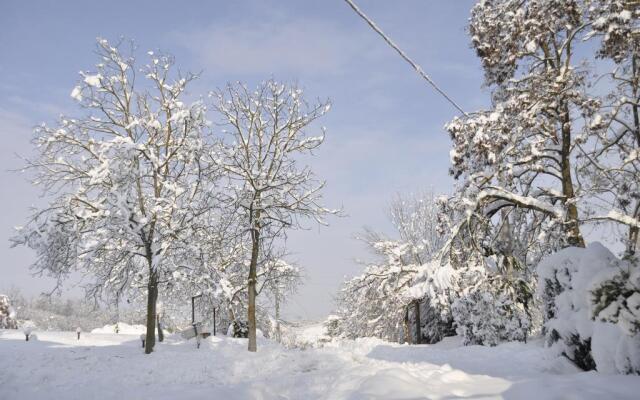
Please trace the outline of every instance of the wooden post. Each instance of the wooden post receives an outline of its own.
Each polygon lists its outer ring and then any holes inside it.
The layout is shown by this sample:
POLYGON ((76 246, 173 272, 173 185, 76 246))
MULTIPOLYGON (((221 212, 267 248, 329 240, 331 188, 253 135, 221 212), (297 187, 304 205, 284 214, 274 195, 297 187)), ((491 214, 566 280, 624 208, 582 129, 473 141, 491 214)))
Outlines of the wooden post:
POLYGON ((201 297, 202 295, 203 294, 199 294, 195 296, 193 296, 191 297, 192 309, 192 324, 196 323, 195 322, 195 299, 201 297))

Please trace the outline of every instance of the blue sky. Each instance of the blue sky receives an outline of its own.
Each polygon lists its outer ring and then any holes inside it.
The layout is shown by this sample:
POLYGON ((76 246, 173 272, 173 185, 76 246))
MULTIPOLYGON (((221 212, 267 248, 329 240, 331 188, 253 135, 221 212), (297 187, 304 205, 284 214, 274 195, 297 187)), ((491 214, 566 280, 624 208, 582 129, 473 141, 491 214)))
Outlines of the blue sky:
MULTIPOLYGON (((333 309, 332 299, 342 279, 360 271, 354 259, 369 256, 353 237, 364 225, 392 233, 384 210, 395 193, 416 192, 432 187, 439 192, 450 192, 453 182, 447 173, 449 141, 442 128, 457 112, 420 79, 342 0, 310 1, 241 0, 235 1, 115 1, 103 2, 69 1, 28 1, 0 3, 0 171, 0 291, 14 284, 33 295, 51 288, 51 281, 32 277, 27 269, 34 256, 26 248, 10 249, 8 242, 14 227, 25 222, 29 206, 41 202, 38 190, 31 187, 20 174, 7 171, 22 166, 17 154, 29 156, 31 128, 42 121, 53 122, 60 112, 70 115, 79 112, 69 94, 82 70, 91 70, 96 61, 93 53, 96 36, 116 40, 122 36, 137 41, 140 57, 148 50, 160 49, 175 55, 179 68, 203 74, 191 89, 193 95, 203 94, 230 81, 243 81, 253 85, 267 78, 299 82, 309 98, 330 98, 334 106, 322 123, 328 130, 326 142, 310 163, 318 175, 327 181, 325 204, 331 207, 342 206, 348 217, 332 220, 330 226, 291 233, 288 244, 294 258, 306 271, 307 281, 287 307, 290 317, 319 318, 333 309)), ((356 2, 467 111, 486 105, 488 94, 482 87, 482 72, 464 31, 473 0, 385 1, 361 0, 356 2)))

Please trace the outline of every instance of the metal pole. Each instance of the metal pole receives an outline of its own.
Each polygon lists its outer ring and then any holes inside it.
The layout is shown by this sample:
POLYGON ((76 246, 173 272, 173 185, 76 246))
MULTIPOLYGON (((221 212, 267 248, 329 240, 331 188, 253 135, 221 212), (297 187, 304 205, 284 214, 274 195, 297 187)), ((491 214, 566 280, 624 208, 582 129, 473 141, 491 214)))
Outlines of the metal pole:
POLYGON ((195 302, 195 298, 193 295, 191 299, 192 303, 192 324, 196 323, 195 322, 195 310, 194 306, 195 302))
POLYGON ((214 306, 213 311, 213 335, 216 336, 216 309, 214 306))

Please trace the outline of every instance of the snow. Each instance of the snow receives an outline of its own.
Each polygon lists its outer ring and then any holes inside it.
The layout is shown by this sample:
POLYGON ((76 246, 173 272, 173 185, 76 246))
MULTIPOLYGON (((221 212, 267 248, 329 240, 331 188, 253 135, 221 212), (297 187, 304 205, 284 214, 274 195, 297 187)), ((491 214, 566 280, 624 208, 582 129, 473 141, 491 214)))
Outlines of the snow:
POLYGON ((624 10, 619 13, 620 20, 627 21, 631 20, 632 16, 632 15, 631 11, 627 10, 624 10))
MULTIPOLYGON (((134 335, 144 333, 146 332, 146 326, 142 325, 131 325, 121 322, 117 322, 118 330, 119 334, 129 334, 134 335)), ((110 325, 106 325, 101 328, 92 329, 91 333, 98 334, 108 334, 115 333, 116 329, 116 324, 112 324, 110 325)))
MULTIPOLYGON (((450 338, 436 345, 400 345, 369 338, 352 341, 336 341, 304 350, 289 350, 261 338, 258 353, 247 353, 246 340, 212 336, 204 340, 199 350, 193 342, 170 336, 150 355, 144 355, 137 335, 84 333, 78 342, 76 332, 38 332, 39 340, 26 342, 18 330, 1 330, 0 338, 0 398, 25 400, 46 398, 75 399, 95 398, 99 399, 152 398, 157 400, 214 398, 219 399, 429 399, 474 398, 539 399, 562 398, 597 399, 635 399, 640 388, 640 377, 577 371, 566 359, 556 357, 539 342, 502 344, 495 347, 461 346, 459 338, 450 338)), ((308 334, 318 330, 317 326, 308 328, 308 334)))
POLYGON ((615 210, 610 210, 607 215, 607 218, 611 220, 620 222, 620 223, 632 226, 640 227, 640 221, 637 219, 627 215, 615 210))
POLYGON ((486 198, 495 197, 499 199, 505 199, 513 203, 542 211, 554 216, 559 219, 564 219, 564 215, 563 210, 531 196, 523 196, 513 193, 501 188, 494 187, 482 190, 478 195, 477 198, 479 202, 486 198))
POLYGON ((559 354, 564 353, 574 358, 575 344, 574 339, 577 334, 581 341, 590 343, 592 357, 598 371, 608 373, 626 373, 640 370, 640 336, 636 329, 624 329, 638 322, 634 306, 638 296, 630 294, 628 300, 621 294, 600 311, 595 309, 607 297, 602 294, 595 295, 605 285, 611 286, 617 274, 627 270, 631 275, 627 278, 622 278, 633 287, 638 268, 619 259, 604 246, 597 242, 589 244, 586 248, 567 248, 545 258, 537 268, 539 279, 543 284, 538 287, 539 294, 543 296, 549 286, 556 283, 561 289, 555 297, 553 310, 556 316, 544 323, 551 337, 559 335, 560 340, 552 346, 559 354), (628 307, 629 312, 620 306, 628 307))
POLYGON ((71 97, 77 101, 82 101, 82 97, 81 88, 80 86, 75 86, 70 94, 71 97))
POLYGON ((94 75, 85 75, 84 80, 85 83, 90 86, 96 87, 100 87, 101 83, 102 75, 98 74, 94 75))
POLYGON ((537 51, 537 46, 536 42, 532 40, 533 41, 529 41, 526 45, 526 50, 530 53, 535 53, 536 49, 537 51))

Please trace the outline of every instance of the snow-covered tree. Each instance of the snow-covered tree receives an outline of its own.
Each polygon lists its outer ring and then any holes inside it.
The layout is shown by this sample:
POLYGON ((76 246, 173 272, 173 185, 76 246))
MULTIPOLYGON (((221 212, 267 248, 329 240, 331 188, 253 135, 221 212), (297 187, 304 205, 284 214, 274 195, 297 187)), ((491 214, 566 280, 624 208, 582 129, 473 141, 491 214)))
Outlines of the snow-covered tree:
MULTIPOLYGON (((410 253, 404 260, 405 263, 412 263, 419 266, 423 276, 426 269, 422 266, 433 262, 434 258, 439 258, 439 254, 448 236, 441 232, 437 223, 440 217, 439 199, 432 190, 427 190, 418 194, 408 195, 397 195, 390 205, 389 212, 391 220, 395 227, 401 242, 409 245, 410 253)), ((414 291, 412 295, 413 299, 405 312, 405 321, 406 341, 416 343, 434 343, 453 333, 452 323, 448 301, 446 304, 430 296, 414 291), (412 326, 416 329, 409 329, 408 325, 412 326)), ((414 277, 414 283, 419 279, 414 277)), ((428 279, 425 275, 421 278, 428 279)))
POLYGON ((17 329, 16 313, 13 307, 12 307, 8 296, 0 294, 0 329, 17 329))
MULTIPOLYGON (((488 109, 454 119, 446 128, 453 140, 451 173, 459 182, 456 194, 447 205, 454 210, 447 227, 453 234, 446 248, 449 259, 456 269, 469 265, 481 266, 485 271, 479 281, 468 282, 475 291, 498 301, 494 288, 497 282, 510 289, 502 292, 510 295, 499 302, 514 306, 503 315, 514 318, 518 326, 531 326, 533 321, 520 322, 534 317, 525 310, 532 310, 535 282, 534 267, 542 256, 565 246, 585 246, 579 225, 586 219, 586 211, 580 209, 581 202, 588 194, 575 172, 589 160, 580 159, 581 146, 597 134, 588 125, 601 105, 599 99, 589 94, 589 70, 575 54, 588 29, 587 7, 583 1, 529 0, 478 1, 472 10, 469 29, 472 42, 485 70, 485 83, 492 91, 492 106, 488 109)), ((458 304, 465 305, 464 298, 479 294, 464 293, 458 304)), ((463 316, 458 316, 458 327, 467 324, 463 316)))
MULTIPOLYGON (((237 234, 241 229, 238 225, 220 222, 216 225, 211 225, 206 229, 199 229, 193 241, 193 245, 184 249, 181 268, 174 272, 173 280, 167 290, 166 299, 172 303, 183 301, 193 295, 202 295, 197 304, 198 313, 207 323, 212 320, 216 308, 216 325, 224 329, 231 325, 246 326, 246 317, 248 306, 247 282, 248 278, 251 249, 246 236, 237 234)), ((285 253, 281 250, 264 247, 257 264, 256 283, 257 295, 266 292, 277 304, 274 320, 278 320, 279 308, 286 294, 294 290, 299 282, 300 270, 283 259, 285 253)), ((270 313, 266 305, 257 303, 256 308, 260 319, 257 326, 263 333, 277 335, 277 324, 272 322, 270 313)), ((229 215, 234 218, 238 215, 229 215)))
POLYGON ((300 268, 280 258, 268 262, 265 267, 266 273, 260 281, 263 288, 268 291, 268 295, 273 301, 274 312, 273 335, 278 342, 282 342, 282 326, 281 309, 287 297, 295 292, 302 278, 300 268))
POLYGON ((584 8, 581 2, 550 0, 498 0, 480 2, 473 8, 469 28, 472 41, 485 71, 485 83, 493 89, 492 108, 455 119, 446 126, 453 142, 451 154, 453 176, 461 181, 460 195, 466 199, 468 208, 490 218, 503 209, 519 208, 535 213, 547 232, 558 232, 557 236, 546 239, 561 246, 583 246, 577 202, 582 194, 576 184, 573 163, 579 144, 586 141, 590 132, 579 121, 594 115, 600 103, 586 92, 586 71, 575 55, 575 48, 588 23, 584 18, 584 8))
POLYGON ((346 281, 339 295, 340 308, 335 315, 339 319, 334 323, 337 332, 346 337, 375 336, 394 341, 418 343, 425 341, 434 342, 453 333, 448 300, 444 302, 439 294, 420 289, 414 289, 415 285, 434 278, 442 271, 425 267, 435 265, 434 261, 447 237, 439 232, 437 223, 439 211, 435 195, 429 191, 416 195, 398 195, 392 202, 389 209, 390 218, 397 231, 398 239, 390 239, 371 230, 366 230, 360 238, 377 258, 373 261, 365 263, 365 268, 362 274, 346 281))
POLYGON ((389 215, 401 241, 410 244, 412 248, 411 261, 417 264, 421 264, 428 261, 435 256, 438 251, 442 248, 446 237, 439 232, 437 222, 439 215, 439 210, 437 202, 437 197, 433 191, 428 190, 421 193, 408 195, 397 195, 390 204, 389 211, 389 215))
POLYGON ((408 308, 413 299, 409 293, 420 266, 404 261, 412 256, 411 248, 408 244, 389 240, 385 240, 374 235, 369 235, 367 243, 378 256, 378 260, 368 263, 363 273, 345 282, 338 295, 339 307, 337 314, 340 318, 340 335, 351 338, 375 336, 384 339, 399 342, 405 342, 410 337, 408 315, 408 308))
POLYGON ((634 2, 619 0, 595 0, 590 2, 589 17, 591 24, 590 36, 600 45, 596 57, 613 62, 615 69, 598 80, 607 92, 603 99, 603 105, 596 116, 590 121, 590 126, 596 135, 593 145, 583 149, 583 157, 590 161, 582 171, 588 176, 592 194, 590 199, 594 209, 590 218, 597 221, 612 221, 626 229, 628 233, 623 240, 626 250, 626 256, 631 257, 635 254, 640 238, 640 132, 640 38, 638 34, 640 27, 640 6, 634 2))
POLYGON ((323 217, 336 212, 320 205, 321 193, 324 183, 317 180, 308 166, 300 167, 300 157, 318 148, 324 140, 324 132, 318 136, 308 136, 307 128, 330 109, 329 104, 320 102, 310 105, 304 100, 300 89, 270 80, 261 84, 253 91, 241 84, 229 85, 223 90, 211 93, 215 107, 225 127, 223 140, 216 151, 211 152, 212 161, 224 171, 228 184, 225 192, 228 196, 226 202, 228 209, 243 216, 241 230, 250 236, 251 254, 248 267, 248 299, 249 351, 256 351, 256 288, 260 253, 266 244, 284 235, 287 229, 301 227, 305 220, 312 219, 324 224, 323 217))
POLYGON ((36 131, 34 142, 38 155, 26 166, 35 173, 34 183, 40 185, 51 200, 48 206, 35 210, 25 227, 20 230, 14 241, 29 246, 38 253, 33 269, 62 279, 73 271, 84 273, 94 281, 88 289, 90 294, 98 295, 104 291, 120 293, 130 288, 142 289, 147 295, 147 332, 145 352, 152 353, 155 342, 156 306, 160 284, 168 282, 179 264, 174 256, 191 238, 194 221, 212 206, 207 198, 211 183, 202 173, 203 130, 207 125, 204 105, 199 101, 191 103, 186 100, 186 88, 197 76, 176 72, 172 56, 150 52, 148 63, 139 68, 132 49, 124 55, 122 43, 113 47, 106 39, 98 39, 96 50, 99 60, 94 72, 80 72, 81 80, 71 93, 83 110, 83 115, 75 118, 62 116, 56 126, 42 125, 36 131))

